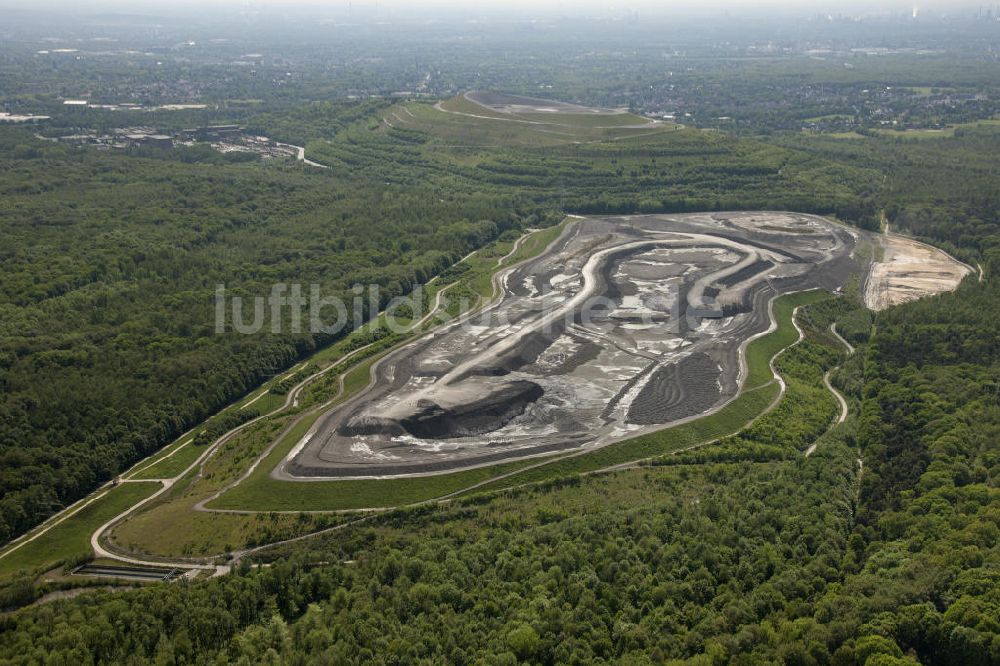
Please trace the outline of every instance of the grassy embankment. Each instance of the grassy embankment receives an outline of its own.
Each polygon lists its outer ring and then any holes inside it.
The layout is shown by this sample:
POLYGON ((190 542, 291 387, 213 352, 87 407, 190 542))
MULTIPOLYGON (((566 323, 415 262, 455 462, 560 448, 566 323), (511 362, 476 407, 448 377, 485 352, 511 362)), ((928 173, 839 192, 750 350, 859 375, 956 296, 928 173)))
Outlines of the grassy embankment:
MULTIPOLYGON (((393 335, 343 361, 383 320, 379 320, 313 356, 298 369, 294 382, 326 366, 330 371, 305 387, 299 395, 299 406, 251 426, 222 446, 206 465, 201 476, 192 475, 175 484, 175 488, 115 529, 111 538, 122 550, 151 557, 204 556, 315 531, 334 520, 329 516, 271 513, 271 509, 290 511, 312 508, 284 490, 313 493, 318 487, 302 487, 309 484, 279 484, 276 491, 268 474, 323 411, 368 386, 370 369, 377 360, 411 336, 393 335), (220 505, 225 507, 253 511, 264 505, 268 513, 206 513, 193 510, 195 504, 208 498, 241 476, 277 436, 280 442, 245 483, 253 490, 250 505, 220 505), (262 503, 256 496, 257 490, 268 495, 262 503), (292 424, 290 433, 280 436, 282 430, 292 424), (266 486, 261 490, 254 486, 258 481, 266 486), (345 390, 337 393, 341 381, 345 390)), ((449 301, 457 292, 466 296, 452 312, 430 318, 420 330, 494 298, 492 277, 497 270, 541 253, 562 232, 565 223, 522 236, 519 243, 512 237, 494 243, 463 259, 461 268, 448 272, 425 287, 426 304, 433 303, 438 292, 447 288, 449 301)), ((142 474, 174 471, 181 466, 167 459, 142 474)), ((372 495, 357 494, 351 507, 365 507, 372 495)), ((454 489, 465 487, 473 481, 461 481, 454 489)), ((347 486, 337 484, 335 491, 342 492, 347 486)), ((242 483, 232 493, 243 493, 242 483)), ((185 455, 183 449, 174 456, 185 455)), ((227 492, 222 501, 230 500, 227 492)))
MULTIPOLYGON (((301 421, 283 437, 281 441, 261 463, 251 476, 211 504, 209 508, 226 509, 280 511, 357 509, 385 505, 388 497, 396 504, 409 504, 457 491, 495 476, 499 470, 510 471, 529 464, 525 462, 511 463, 444 475, 382 481, 359 480, 299 483, 279 482, 270 478, 270 474, 319 417, 318 413, 301 421)), ((464 262, 470 266, 449 289, 448 297, 455 302, 464 295, 470 298, 468 307, 474 307, 472 301, 487 302, 494 297, 493 276, 496 271, 538 255, 556 239, 565 227, 561 225, 537 231, 522 241, 515 252, 501 261, 513 248, 513 242, 469 257, 464 262)), ((348 399, 368 385, 371 367, 385 352, 355 366, 344 374, 344 390, 338 402, 348 399)))
POLYGON ((90 553, 90 537, 97 528, 129 507, 144 499, 160 488, 160 483, 151 482, 147 483, 125 483, 114 487, 35 539, 17 548, 4 550, 10 554, 0 557, 0 577, 31 570, 41 572, 58 565, 66 560, 90 553))
POLYGON ((440 103, 438 108, 431 104, 411 103, 390 108, 382 115, 392 128, 424 131, 449 144, 466 145, 526 146, 532 147, 566 145, 580 142, 615 141, 634 136, 644 136, 652 133, 674 131, 678 127, 670 123, 659 123, 655 126, 647 126, 650 120, 631 114, 556 114, 536 113, 506 114, 481 106, 462 97, 456 97, 440 103))
MULTIPOLYGON (((483 486, 483 490, 533 482, 599 469, 609 466, 652 457, 713 440, 738 431, 768 408, 777 396, 780 387, 773 381, 769 365, 773 355, 799 339, 791 317, 794 308, 828 297, 825 292, 813 291, 780 297, 774 304, 774 315, 778 323, 774 331, 752 342, 747 348, 748 376, 745 392, 716 413, 666 430, 632 439, 580 455, 564 456, 547 463, 483 486)), ((277 482, 268 475, 313 423, 309 419, 292 430, 248 479, 209 506, 221 509, 290 510, 341 510, 403 505, 428 500, 459 491, 497 476, 538 464, 536 460, 520 461, 441 475, 400 479, 333 481, 299 483, 277 482)), ((356 385, 363 387, 368 374, 368 364, 362 364, 348 374, 361 373, 356 385)))

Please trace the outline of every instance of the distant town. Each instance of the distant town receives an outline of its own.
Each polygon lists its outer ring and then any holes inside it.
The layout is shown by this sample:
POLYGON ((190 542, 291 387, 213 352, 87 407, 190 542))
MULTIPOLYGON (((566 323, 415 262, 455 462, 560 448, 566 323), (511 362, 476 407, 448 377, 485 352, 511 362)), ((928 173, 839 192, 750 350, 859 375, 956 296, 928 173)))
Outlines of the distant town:
POLYGON ((38 137, 46 140, 79 146, 90 146, 100 150, 126 150, 144 148, 169 150, 177 146, 193 146, 206 143, 221 154, 244 153, 258 156, 263 159, 296 159, 301 152, 300 147, 277 142, 267 137, 249 134, 243 127, 233 124, 197 127, 170 133, 148 126, 137 126, 118 128, 103 132, 91 131, 55 137, 38 137))

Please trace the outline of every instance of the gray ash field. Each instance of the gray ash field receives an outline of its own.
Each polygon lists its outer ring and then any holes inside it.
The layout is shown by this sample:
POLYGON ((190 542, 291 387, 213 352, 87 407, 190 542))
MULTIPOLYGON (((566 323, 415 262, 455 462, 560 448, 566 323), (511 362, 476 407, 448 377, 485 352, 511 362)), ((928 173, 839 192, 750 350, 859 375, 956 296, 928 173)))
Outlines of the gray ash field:
POLYGON ((778 294, 814 288, 834 290, 869 267, 853 253, 860 233, 815 216, 787 213, 707 213, 576 220, 543 255, 514 267, 501 276, 502 296, 488 310, 441 328, 392 353, 373 367, 375 382, 369 388, 321 417, 273 475, 283 479, 370 477, 437 473, 584 447, 596 447, 715 411, 738 395, 745 375, 743 350, 748 340, 770 329, 769 303, 778 294))

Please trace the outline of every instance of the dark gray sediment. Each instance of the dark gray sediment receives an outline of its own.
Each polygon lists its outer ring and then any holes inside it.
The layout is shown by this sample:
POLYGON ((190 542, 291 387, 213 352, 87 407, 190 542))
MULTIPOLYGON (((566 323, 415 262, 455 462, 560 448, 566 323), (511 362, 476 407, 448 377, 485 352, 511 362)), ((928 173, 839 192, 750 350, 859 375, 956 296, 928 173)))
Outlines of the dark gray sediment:
POLYGON ((721 370, 717 362, 704 353, 695 353, 678 362, 657 369, 633 401, 628 412, 627 422, 640 425, 663 424, 693 416, 711 408, 719 401, 721 394, 718 382, 721 370))

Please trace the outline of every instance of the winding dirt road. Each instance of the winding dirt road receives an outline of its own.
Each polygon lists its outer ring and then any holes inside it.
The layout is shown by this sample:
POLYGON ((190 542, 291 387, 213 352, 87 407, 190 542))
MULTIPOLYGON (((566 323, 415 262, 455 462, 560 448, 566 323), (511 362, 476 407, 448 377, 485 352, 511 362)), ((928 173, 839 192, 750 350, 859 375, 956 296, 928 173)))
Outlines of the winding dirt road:
MULTIPOLYGON (((218 575, 230 570, 228 566, 166 559, 144 559, 114 552, 102 546, 101 539, 107 531, 142 507, 163 495, 178 481, 198 467, 200 474, 209 458, 223 445, 236 435, 258 422, 298 405, 300 394, 308 384, 323 376, 333 369, 369 350, 376 342, 356 349, 328 366, 303 379, 289 391, 282 405, 226 432, 214 442, 193 462, 175 477, 168 479, 146 479, 142 481, 163 483, 163 487, 152 495, 125 510, 102 525, 92 534, 90 542, 96 556, 138 566, 159 566, 170 565, 178 568, 212 570, 218 575)), ((204 505, 246 479, 268 455, 287 432, 315 410, 327 407, 344 393, 344 380, 342 374, 338 379, 338 390, 336 395, 325 403, 293 420, 273 441, 264 452, 240 478, 211 497, 198 503, 194 509, 209 512, 231 512, 227 510, 208 509, 204 505)), ((26 538, 14 548, 4 552, 0 557, 37 538, 90 503, 103 497, 112 486, 110 482, 101 489, 100 494, 84 500, 69 508, 71 513, 64 512, 58 520, 54 521, 45 529, 26 538)), ((412 325, 409 330, 417 330, 432 319, 442 308, 444 295, 453 285, 448 285, 437 292, 433 306, 425 316, 412 325)), ((173 455, 188 442, 185 442, 171 453, 146 464, 139 462, 126 474, 133 475, 146 469, 173 455)), ((510 252, 498 260, 498 267, 519 250, 523 242, 531 236, 530 232, 517 239, 510 252)), ((251 404, 264 395, 266 391, 243 406, 251 404)), ((494 274, 494 295, 499 287, 494 274)), ((465 256, 459 263, 474 255, 475 251, 465 256)))
MULTIPOLYGON (((291 406, 297 406, 300 394, 308 384, 368 350, 373 345, 367 345, 348 354, 299 382, 288 393, 282 405, 243 424, 223 434, 177 476, 167 479, 143 479, 144 482, 158 482, 163 485, 158 491, 127 509, 105 523, 92 534, 90 542, 96 555, 136 566, 162 566, 167 565, 185 569, 212 570, 218 575, 230 570, 229 566, 212 564, 207 561, 199 562, 164 559, 144 559, 114 552, 102 545, 101 539, 107 531, 142 507, 155 500, 167 492, 181 479, 196 469, 202 470, 205 464, 223 445, 245 429, 262 420, 286 410, 291 406)), ((315 409, 322 409, 341 397, 344 391, 343 374, 338 378, 338 388, 336 396, 292 421, 240 478, 208 499, 198 503, 196 509, 201 511, 243 513, 260 513, 251 511, 245 512, 205 508, 205 504, 247 478, 267 456, 287 432, 315 409)), ((235 561, 250 554, 286 543, 298 541, 345 528, 367 520, 388 508, 368 509, 369 513, 354 520, 321 531, 266 545, 234 552, 233 556, 235 561)), ((86 505, 103 497, 111 484, 107 484, 99 490, 98 494, 81 501, 66 510, 44 530, 23 539, 22 545, 36 538, 52 527, 69 518, 86 505)), ((531 468, 551 462, 552 458, 547 458, 539 463, 508 474, 499 475, 456 492, 426 501, 418 504, 442 501, 531 468)), ((441 310, 444 293, 453 285, 449 285, 438 292, 430 312, 413 325, 411 330, 419 329, 441 310)), ((780 401, 786 390, 784 382, 774 367, 774 360, 790 347, 786 347, 771 359, 771 369, 782 390, 764 413, 774 408, 780 401)), ((183 443, 168 455, 162 456, 147 464, 139 463, 128 474, 132 476, 170 457, 190 442, 183 443)), ((771 327, 743 343, 744 348, 752 340, 773 330, 777 325, 773 313, 773 298, 768 301, 768 311, 771 327)), ((493 290, 493 301, 502 288, 502 280, 507 271, 498 271, 492 276, 493 290)), ((530 235, 520 237, 509 253, 497 261, 498 268, 519 250, 521 245, 530 235)), ((847 403, 829 383, 825 381, 827 388, 831 390, 841 403, 842 409, 839 423, 846 418, 847 403)), ((798 310, 793 311, 792 320, 800 336, 792 346, 799 343, 805 337, 795 318, 798 310)), ((745 377, 745 353, 740 353, 741 375, 745 377)), ((833 332, 852 353, 853 349, 833 328, 833 332)), ((570 455, 581 455, 593 449, 585 449, 570 455)), ((610 471, 621 466, 617 465, 600 471, 610 471)), ((480 304, 479 310, 489 305, 487 301, 480 304)), ((711 444, 707 441, 689 448, 711 444)), ((814 444, 806 454, 810 455, 815 448, 814 444)), ((702 418, 707 414, 700 414, 691 418, 702 418)), ((367 510, 351 510, 352 514, 367 510)), ((126 482, 138 481, 127 477, 126 482)), ((255 402, 263 393, 249 403, 255 402)), ((626 465, 639 464, 637 461, 626 465)), ((0 555, 8 554, 12 549, 0 555)))
MULTIPOLYGON (((838 425, 845 422, 849 414, 849 406, 843 394, 834 387, 830 381, 830 375, 837 368, 833 368, 825 373, 823 377, 824 386, 830 391, 838 402, 840 407, 840 411, 833 424, 838 425)), ((841 344, 843 344, 849 356, 854 354, 855 348, 837 332, 835 322, 830 325, 830 331, 841 344)), ((818 447, 818 440, 808 447, 805 453, 806 457, 812 455, 818 447)), ((858 463, 864 465, 859 456, 858 463)))

